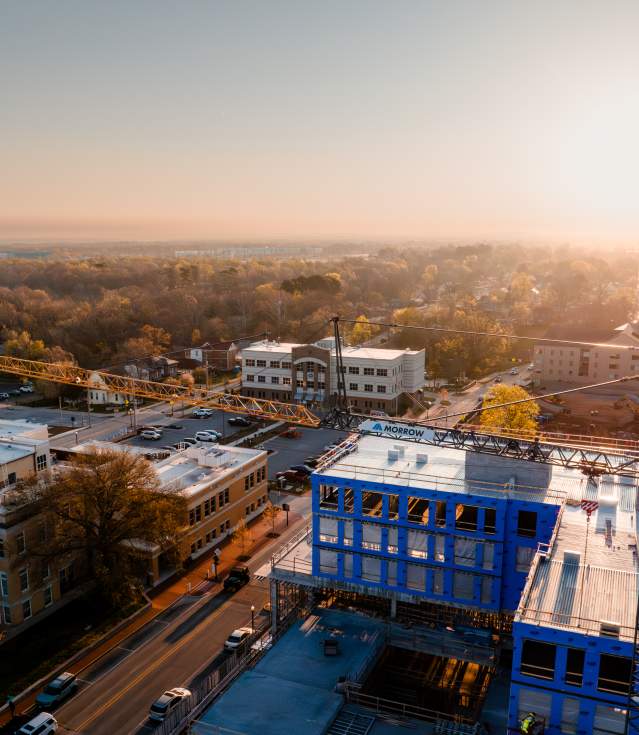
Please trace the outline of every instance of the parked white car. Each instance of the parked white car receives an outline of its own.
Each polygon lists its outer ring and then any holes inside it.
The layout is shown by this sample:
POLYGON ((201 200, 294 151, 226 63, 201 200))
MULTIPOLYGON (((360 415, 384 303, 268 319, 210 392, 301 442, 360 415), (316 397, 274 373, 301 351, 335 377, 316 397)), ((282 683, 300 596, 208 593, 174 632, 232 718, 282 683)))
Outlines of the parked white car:
POLYGON ((193 411, 192 416, 196 418, 206 418, 211 416, 215 413, 212 409, 200 407, 193 411))
POLYGON ((166 691, 150 706, 149 717, 152 720, 161 722, 185 699, 191 696, 191 691, 180 687, 176 687, 166 691))
POLYGON ((141 432, 140 435, 141 438, 147 440, 158 440, 162 438, 162 434, 155 430, 148 429, 141 432))
POLYGON ((20 728, 20 729, 16 731, 16 735, 49 735, 56 732, 58 728, 58 724, 55 718, 50 714, 46 712, 41 712, 20 728))
POLYGON ((18 389, 23 393, 34 393, 34 389, 33 386, 29 385, 23 385, 18 389))
POLYGON ((198 441, 207 442, 217 442, 219 437, 218 437, 217 433, 206 431, 199 431, 195 433, 195 437, 198 441))
POLYGON ((233 631, 224 644, 225 650, 235 650, 242 646, 247 641, 252 633, 251 627, 243 627, 233 631))

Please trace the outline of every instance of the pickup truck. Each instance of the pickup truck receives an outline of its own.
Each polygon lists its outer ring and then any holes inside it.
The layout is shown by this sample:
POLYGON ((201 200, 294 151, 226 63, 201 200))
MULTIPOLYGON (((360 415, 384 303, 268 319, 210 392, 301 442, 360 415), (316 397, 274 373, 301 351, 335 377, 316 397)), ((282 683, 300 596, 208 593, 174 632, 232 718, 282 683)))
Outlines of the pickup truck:
POLYGON ((225 591, 235 592, 250 581, 250 572, 247 566, 236 566, 231 569, 229 574, 222 584, 225 591))

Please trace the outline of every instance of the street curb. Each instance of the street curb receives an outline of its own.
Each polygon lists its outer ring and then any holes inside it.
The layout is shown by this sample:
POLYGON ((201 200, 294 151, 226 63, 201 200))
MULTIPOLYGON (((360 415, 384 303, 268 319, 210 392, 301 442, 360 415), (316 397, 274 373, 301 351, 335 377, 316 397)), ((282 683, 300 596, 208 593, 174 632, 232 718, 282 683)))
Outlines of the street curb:
MULTIPOLYGON (((141 616, 148 611, 152 607, 152 603, 146 595, 147 602, 145 605, 117 624, 106 632, 98 639, 73 655, 46 675, 13 697, 13 701, 17 704, 43 685, 63 672, 69 667, 104 644, 109 638, 114 636, 137 618, 141 616)), ((108 649, 91 663, 97 661, 116 647, 117 644, 108 649)), ((0 707, 0 715, 8 710, 8 704, 5 704, 0 707)))

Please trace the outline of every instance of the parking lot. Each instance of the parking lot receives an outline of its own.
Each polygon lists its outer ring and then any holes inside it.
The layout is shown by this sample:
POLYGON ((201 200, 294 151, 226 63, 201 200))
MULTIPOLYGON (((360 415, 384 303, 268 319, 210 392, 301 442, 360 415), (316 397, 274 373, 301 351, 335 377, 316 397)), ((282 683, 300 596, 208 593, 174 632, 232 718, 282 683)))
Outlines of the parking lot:
POLYGON ((339 431, 332 429, 315 429, 298 427, 301 436, 297 438, 286 438, 280 435, 263 443, 268 450, 273 450, 268 459, 268 479, 275 479, 275 473, 289 469, 294 464, 303 464, 306 456, 321 454, 325 446, 340 441, 347 436, 347 432, 339 431))
MULTIPOLYGON (((188 437, 194 437, 196 432, 213 429, 222 433, 223 437, 229 437, 246 428, 229 424, 229 420, 234 414, 217 411, 210 417, 202 419, 192 418, 189 410, 185 417, 180 416, 177 411, 173 417, 167 416, 159 420, 144 421, 142 417, 138 417, 138 426, 146 426, 151 425, 161 427, 164 435, 158 440, 148 440, 138 436, 130 438, 123 443, 141 446, 167 446, 172 445, 188 437)), ((254 428, 258 428, 259 424, 254 424, 254 428)))

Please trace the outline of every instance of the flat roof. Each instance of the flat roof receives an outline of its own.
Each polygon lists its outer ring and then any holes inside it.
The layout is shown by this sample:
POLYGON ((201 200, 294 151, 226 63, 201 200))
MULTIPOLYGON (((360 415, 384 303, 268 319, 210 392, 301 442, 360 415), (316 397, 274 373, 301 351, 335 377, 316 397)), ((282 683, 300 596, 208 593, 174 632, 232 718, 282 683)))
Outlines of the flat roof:
POLYGON ((303 621, 297 621, 251 670, 244 672, 222 696, 191 725, 193 732, 199 735, 210 733, 213 726, 245 735, 279 735, 283 733, 317 735, 324 734, 344 703, 343 695, 333 691, 341 675, 359 669, 380 644, 384 629, 383 622, 356 613, 334 610, 320 610, 303 621), (322 641, 329 636, 337 638, 339 645, 339 656, 324 656, 322 641))
POLYGON ((26 438, 32 440, 46 441, 48 438, 48 428, 47 424, 39 423, 22 419, 11 420, 5 419, 0 419, 0 439, 7 439, 26 438))
POLYGON ((0 465, 4 465, 31 455, 35 454, 35 448, 28 446, 8 443, 0 439, 0 465))
POLYGON ((569 498, 558 519, 552 546, 547 553, 537 553, 532 565, 527 584, 522 595, 516 619, 520 622, 554 628, 561 628, 586 635, 602 636, 602 626, 618 626, 618 639, 630 641, 634 640, 636 612, 639 599, 639 567, 637 556, 636 486, 617 478, 610 478, 600 483, 590 482, 584 500, 598 502, 599 506, 592 514, 589 524, 586 513, 574 499, 569 498))
MULTIPOLYGON (((417 443, 370 435, 352 435, 341 444, 342 450, 333 453, 334 461, 329 454, 328 462, 316 471, 317 475, 348 480, 354 479, 380 483, 402 490, 414 488, 464 494, 478 494, 493 497, 513 497, 558 505, 569 493, 580 498, 586 490, 586 477, 578 471, 554 466, 550 483, 546 488, 522 483, 507 487, 504 483, 484 482, 466 479, 466 450, 417 443), (389 451, 397 447, 404 453, 396 459, 389 459, 389 451), (417 455, 428 458, 423 462, 417 455)), ((527 462, 520 460, 522 474, 525 474, 527 462)), ((497 464, 501 457, 494 457, 497 464)))
MULTIPOLYGON (((360 346, 344 346, 342 349, 343 358, 382 359, 382 360, 395 359, 404 355, 416 355, 425 351, 419 350, 380 348, 360 346)), ((291 353, 293 348, 305 346, 303 343, 293 343, 260 341, 251 344, 242 351, 245 352, 250 351, 276 353, 291 353)), ((335 349, 331 348, 331 355, 335 355, 335 349)))
POLYGON ((208 487, 213 483, 224 483, 232 481, 237 476, 250 464, 259 457, 265 456, 267 451, 221 445, 192 446, 184 451, 170 456, 155 463, 154 467, 163 485, 177 485, 185 497, 189 497, 208 487))

